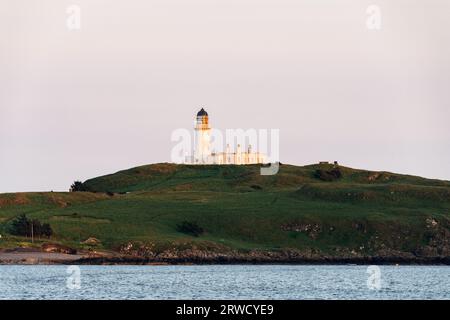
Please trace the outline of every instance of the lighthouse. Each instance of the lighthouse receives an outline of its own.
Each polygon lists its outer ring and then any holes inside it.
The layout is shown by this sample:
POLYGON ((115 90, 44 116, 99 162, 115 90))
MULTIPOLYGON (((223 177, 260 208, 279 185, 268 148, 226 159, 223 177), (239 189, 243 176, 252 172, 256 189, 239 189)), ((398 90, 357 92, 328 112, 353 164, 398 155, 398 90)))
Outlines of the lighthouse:
POLYGON ((234 152, 231 149, 229 144, 227 144, 225 152, 216 152, 215 150, 211 151, 211 128, 209 124, 209 120, 208 113, 202 108, 197 114, 195 120, 194 133, 195 131, 194 140, 194 150, 192 155, 186 157, 186 163, 193 164, 215 164, 224 165, 229 164, 240 165, 251 164, 266 163, 266 155, 261 153, 252 151, 252 146, 248 144, 247 148, 238 144, 234 152))
POLYGON ((211 155, 210 146, 210 135, 211 129, 209 126, 208 113, 202 107, 201 110, 197 113, 195 125, 194 129, 195 131, 195 145, 194 158, 196 163, 200 164, 204 164, 208 163, 211 155))

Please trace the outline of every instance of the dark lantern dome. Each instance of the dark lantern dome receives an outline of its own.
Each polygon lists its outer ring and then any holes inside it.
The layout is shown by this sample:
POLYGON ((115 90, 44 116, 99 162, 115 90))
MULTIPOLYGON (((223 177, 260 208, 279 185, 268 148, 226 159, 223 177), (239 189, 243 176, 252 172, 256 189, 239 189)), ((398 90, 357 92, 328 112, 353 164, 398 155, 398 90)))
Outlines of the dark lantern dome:
POLYGON ((201 110, 197 113, 197 117, 202 116, 208 116, 208 113, 203 109, 205 108, 201 108, 201 110))

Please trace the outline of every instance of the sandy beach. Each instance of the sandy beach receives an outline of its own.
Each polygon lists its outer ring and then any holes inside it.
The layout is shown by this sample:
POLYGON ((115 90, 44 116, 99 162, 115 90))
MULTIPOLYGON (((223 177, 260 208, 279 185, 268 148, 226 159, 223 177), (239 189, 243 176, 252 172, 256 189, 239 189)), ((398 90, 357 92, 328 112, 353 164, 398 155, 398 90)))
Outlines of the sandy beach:
POLYGON ((31 265, 40 264, 65 264, 70 263, 79 259, 85 257, 85 255, 79 254, 68 254, 62 253, 44 252, 32 249, 23 249, 19 248, 19 249, 4 250, 0 250, 0 264, 33 264, 31 265))

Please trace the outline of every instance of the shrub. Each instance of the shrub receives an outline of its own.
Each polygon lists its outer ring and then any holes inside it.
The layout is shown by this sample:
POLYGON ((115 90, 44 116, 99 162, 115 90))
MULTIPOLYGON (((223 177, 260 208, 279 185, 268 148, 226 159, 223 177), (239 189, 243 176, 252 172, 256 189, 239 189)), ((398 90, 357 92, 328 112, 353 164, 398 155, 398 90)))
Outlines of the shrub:
POLYGON ((183 233, 191 235, 195 237, 197 237, 202 234, 204 233, 204 232, 203 228, 199 226, 196 222, 195 222, 184 221, 177 225, 177 231, 183 233))
POLYGON ((314 177, 319 179, 323 181, 334 181, 340 179, 342 176, 342 174, 338 167, 328 171, 326 170, 319 169, 315 171, 314 176, 314 177))

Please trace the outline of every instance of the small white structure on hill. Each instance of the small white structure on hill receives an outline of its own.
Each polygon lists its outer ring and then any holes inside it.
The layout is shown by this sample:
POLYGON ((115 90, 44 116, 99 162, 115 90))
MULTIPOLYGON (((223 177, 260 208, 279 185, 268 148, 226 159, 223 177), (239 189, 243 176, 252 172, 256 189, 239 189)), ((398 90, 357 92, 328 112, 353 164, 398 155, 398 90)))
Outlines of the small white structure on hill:
POLYGON ((231 151, 228 143, 225 152, 211 152, 211 129, 209 125, 209 120, 208 113, 203 108, 197 113, 194 131, 195 129, 195 138, 193 156, 187 157, 186 162, 190 164, 234 164, 238 165, 251 164, 258 164, 266 162, 266 157, 264 154, 257 152, 253 152, 251 145, 248 145, 247 149, 243 150, 239 144, 234 152, 231 151))

